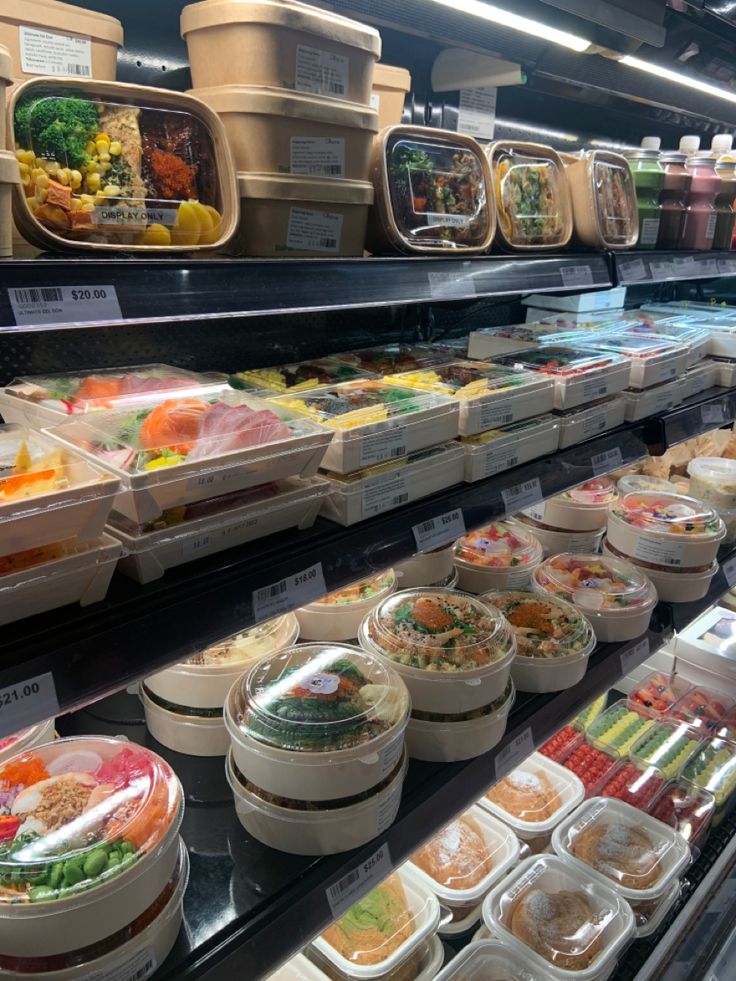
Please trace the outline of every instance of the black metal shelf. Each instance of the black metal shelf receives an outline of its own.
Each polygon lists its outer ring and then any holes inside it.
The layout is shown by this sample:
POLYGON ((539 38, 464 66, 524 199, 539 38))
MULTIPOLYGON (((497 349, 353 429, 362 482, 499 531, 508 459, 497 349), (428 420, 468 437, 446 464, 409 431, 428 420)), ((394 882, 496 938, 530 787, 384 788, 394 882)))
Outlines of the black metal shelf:
POLYGON ((616 285, 632 286, 697 279, 707 279, 736 275, 736 252, 728 251, 687 252, 682 251, 641 251, 612 253, 614 280, 616 285))
POLYGON ((644 437, 653 455, 660 455, 673 446, 686 440, 730 423, 736 418, 736 389, 715 387, 689 399, 660 416, 654 416, 645 421, 644 437))

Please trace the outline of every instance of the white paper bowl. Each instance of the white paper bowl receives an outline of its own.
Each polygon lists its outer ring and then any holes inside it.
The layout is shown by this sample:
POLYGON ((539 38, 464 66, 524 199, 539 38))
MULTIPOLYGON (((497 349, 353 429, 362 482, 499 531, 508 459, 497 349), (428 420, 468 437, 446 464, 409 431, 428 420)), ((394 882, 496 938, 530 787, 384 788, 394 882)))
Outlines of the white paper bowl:
POLYGON ((411 758, 431 762, 455 762, 474 758, 491 750, 501 739, 505 732, 509 712, 515 700, 514 686, 505 703, 494 712, 471 720, 449 721, 430 721, 411 717, 405 733, 406 748, 411 758))
POLYGON ((666 602, 690 602, 702 599, 707 595, 711 582, 718 570, 718 564, 715 559, 711 566, 704 571, 691 572, 684 569, 679 570, 674 567, 670 570, 660 567, 654 567, 652 563, 646 563, 615 551, 605 539, 602 548, 603 553, 623 558, 640 568, 655 586, 659 599, 666 602))
POLYGON ((151 698, 143 683, 140 687, 140 696, 144 709, 147 729, 158 742, 170 749, 183 754, 204 757, 226 756, 230 744, 230 738, 221 714, 217 717, 200 716, 179 713, 164 707, 151 698))
MULTIPOLYGON (((532 574, 539 562, 521 567, 490 568, 455 557, 455 566, 458 576, 458 588, 467 592, 478 595, 485 592, 500 589, 528 589, 532 574)), ((539 557, 540 562, 543 556, 540 550, 539 557)))
POLYGON ((435 585, 446 582, 454 573, 454 545, 445 547, 412 557, 398 564, 394 569, 397 579, 397 584, 400 589, 435 585))
POLYGON ((518 691, 534 693, 546 693, 565 690, 577 684, 585 676, 590 655, 595 647, 596 639, 592 638, 588 648, 584 651, 563 657, 537 658, 517 655, 512 663, 511 676, 518 691))
MULTIPOLYGON (((299 626, 301 640, 330 641, 346 641, 356 639, 361 622, 366 614, 378 603, 397 589, 396 578, 392 570, 388 570, 390 574, 390 581, 386 583, 385 587, 369 598, 339 605, 315 602, 295 610, 299 626)), ((383 574, 377 573, 375 579, 383 574)))

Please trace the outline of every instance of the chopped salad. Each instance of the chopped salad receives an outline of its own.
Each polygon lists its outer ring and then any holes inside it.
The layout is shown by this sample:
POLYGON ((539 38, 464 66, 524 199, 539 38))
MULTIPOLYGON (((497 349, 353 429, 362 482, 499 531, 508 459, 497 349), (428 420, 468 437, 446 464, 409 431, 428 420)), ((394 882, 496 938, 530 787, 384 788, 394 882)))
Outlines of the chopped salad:
POLYGON ((663 494, 655 492, 635 492, 624 495, 612 508, 613 514, 621 520, 634 527, 650 532, 689 536, 710 536, 718 533, 723 525, 715 510, 697 500, 673 494, 663 494))
POLYGON ((653 591, 647 579, 630 563, 599 555, 578 555, 564 553, 545 560, 535 571, 533 577, 535 587, 543 593, 549 593, 592 612, 634 608, 648 605, 652 601, 653 591))
POLYGON ((516 639, 517 656, 546 659, 573 656, 590 651, 594 641, 593 629, 585 617, 571 604, 561 600, 520 591, 496 591, 485 595, 484 600, 499 610, 510 624, 516 639))
POLYGON ((542 554, 541 547, 533 537, 525 533, 523 529, 513 527, 507 522, 499 521, 465 535, 456 542, 454 549, 455 558, 476 565, 492 568, 519 568, 536 564, 541 560, 542 554))

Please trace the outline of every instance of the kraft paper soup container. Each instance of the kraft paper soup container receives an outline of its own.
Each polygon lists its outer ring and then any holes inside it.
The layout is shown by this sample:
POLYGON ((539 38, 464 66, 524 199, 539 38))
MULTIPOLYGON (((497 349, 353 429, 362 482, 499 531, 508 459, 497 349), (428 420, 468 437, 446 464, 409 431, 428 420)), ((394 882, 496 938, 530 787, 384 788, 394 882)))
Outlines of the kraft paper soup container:
POLYGON ((371 106, 378 112, 380 128, 398 125, 402 122, 403 109, 406 95, 411 89, 411 75, 406 69, 378 62, 375 66, 371 98, 371 106))
POLYGON ((715 559, 711 564, 694 570, 672 566, 667 566, 635 559, 616 549, 605 539, 602 548, 603 553, 621 558, 640 568, 655 586, 659 599, 666 602, 690 602, 704 598, 707 594, 712 580, 718 570, 718 563, 715 559))
POLYGON ((197 709, 168 702, 154 695, 142 684, 140 688, 140 696, 144 710, 147 729, 156 740, 167 748, 186 755, 209 757, 226 755, 230 745, 230 738, 224 723, 222 709, 197 709))
POLYGON ((597 532, 606 525, 609 505, 617 499, 618 495, 615 483, 607 477, 598 477, 572 488, 562 494, 541 502, 526 510, 526 514, 543 524, 555 529, 568 530, 575 533, 590 532, 597 532))
POLYGON ((376 604, 396 590, 396 578, 392 569, 339 590, 296 610, 295 614, 298 621, 302 640, 335 641, 350 640, 356 638, 363 618, 376 604))
POLYGON ((505 521, 497 521, 477 531, 468 533, 455 543, 455 567, 458 573, 458 584, 460 589, 477 594, 493 589, 514 588, 522 589, 528 586, 534 569, 542 561, 543 553, 541 544, 523 525, 505 521))
POLYGON ((596 553, 600 548, 605 535, 605 527, 589 532, 575 532, 552 528, 538 521, 529 515, 538 513, 536 506, 516 515, 515 519, 528 528, 542 545, 545 558, 567 550, 572 550, 578 553, 596 553))

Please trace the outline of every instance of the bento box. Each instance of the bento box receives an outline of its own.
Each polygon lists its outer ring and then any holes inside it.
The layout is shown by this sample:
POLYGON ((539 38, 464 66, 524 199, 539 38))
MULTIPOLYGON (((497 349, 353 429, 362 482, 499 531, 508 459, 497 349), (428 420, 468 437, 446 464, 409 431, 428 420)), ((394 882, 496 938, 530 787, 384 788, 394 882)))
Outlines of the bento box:
POLYGON ((653 415, 669 411, 683 401, 685 388, 684 378, 678 378, 672 381, 667 382, 642 390, 628 389, 621 394, 625 404, 625 421, 630 422, 635 422, 653 415))
POLYGON ((327 357, 308 361, 262 368, 246 369, 232 374, 228 381, 233 388, 266 398, 271 398, 277 395, 295 395, 305 391, 320 390, 346 382, 363 380, 374 377, 373 373, 364 371, 358 366, 336 358, 327 357))
POLYGON ((507 470, 556 451, 558 447, 558 438, 561 431, 559 417, 550 413, 533 418, 524 420, 496 429, 490 429, 476 435, 462 438, 461 442, 465 453, 465 482, 474 482, 507 470))
POLYGON ((618 395, 593 402, 589 405, 572 409, 557 415, 560 434, 560 448, 563 449, 584 441, 602 433, 610 431, 622 425, 625 419, 626 403, 623 395, 618 395))
POLYGON ((630 378, 624 387, 638 390, 646 388, 679 378, 685 371, 689 363, 689 348, 687 344, 659 336, 647 336, 607 333, 594 335, 588 344, 592 349, 617 355, 629 359, 630 369, 630 378))
POLYGON ((588 150, 576 155, 562 154, 573 211, 575 241, 586 247, 602 251, 608 249, 629 249, 636 245, 639 233, 636 191, 630 165, 624 156, 605 150, 588 150))

